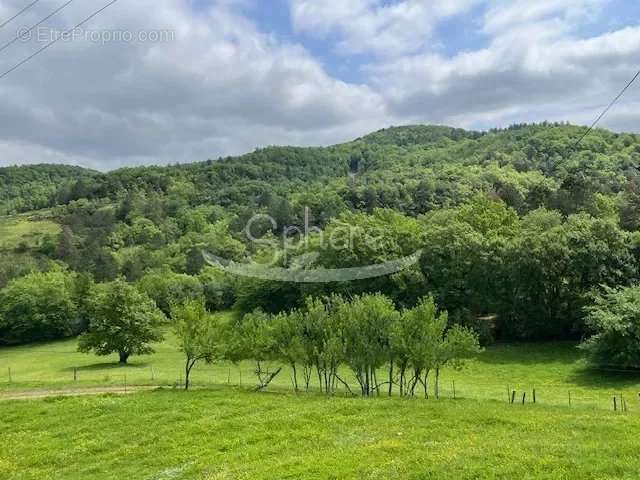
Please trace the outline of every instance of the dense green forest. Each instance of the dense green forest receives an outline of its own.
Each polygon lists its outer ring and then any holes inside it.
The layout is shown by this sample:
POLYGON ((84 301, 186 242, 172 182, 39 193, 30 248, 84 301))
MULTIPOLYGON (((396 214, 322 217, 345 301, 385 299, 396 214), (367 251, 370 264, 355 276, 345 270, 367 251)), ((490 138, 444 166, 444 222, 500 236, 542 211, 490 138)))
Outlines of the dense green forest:
POLYGON ((65 204, 74 199, 80 198, 84 195, 83 191, 77 189, 83 185, 83 180, 92 178, 97 172, 79 167, 59 165, 31 165, 0 168, 0 215, 8 215, 40 209, 60 204, 65 204))
POLYGON ((640 275, 640 136, 596 130, 577 145, 585 127, 547 123, 480 132, 436 126, 392 127, 344 144, 323 148, 268 147, 243 156, 175 166, 128 168, 103 174, 73 167, 29 166, 0 169, 0 213, 11 214, 47 208, 39 214, 62 225, 61 232, 0 253, 0 343, 17 343, 75 335, 87 328, 85 293, 95 285, 123 278, 152 300, 169 317, 173 304, 204 297, 207 310, 263 311, 272 315, 304 306, 309 297, 348 296, 382 292, 399 309, 413 308, 429 294, 448 315, 448 322, 475 329, 484 343, 497 338, 522 339, 579 338, 594 333, 593 306, 615 290, 634 285, 640 275), (300 268, 339 268, 363 266, 396 259, 421 250, 421 260, 409 269, 388 276, 345 283, 303 284, 247 279, 222 273, 204 261, 202 250, 232 261, 275 257, 279 266, 290 267, 308 252, 316 254, 300 268), (307 208, 315 234, 292 254, 285 249, 286 226, 304 227, 307 208), (320 243, 318 231, 330 235, 345 224, 355 228, 356 237, 347 249, 320 243), (250 242, 245 232, 247 222, 259 212, 273 217, 275 227, 259 225, 260 235, 271 242, 250 242), (378 231, 381 239, 373 247, 358 236, 357 232, 378 231))

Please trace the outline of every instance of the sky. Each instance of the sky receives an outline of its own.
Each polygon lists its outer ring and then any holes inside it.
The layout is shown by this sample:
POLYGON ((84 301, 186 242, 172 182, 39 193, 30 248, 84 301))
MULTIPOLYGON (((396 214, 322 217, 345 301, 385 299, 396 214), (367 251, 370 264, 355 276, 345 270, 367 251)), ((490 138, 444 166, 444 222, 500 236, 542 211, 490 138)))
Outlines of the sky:
MULTIPOLYGON (((408 124, 442 124, 478 130, 544 120, 589 124, 640 68, 640 2, 623 0, 119 0, 67 38, 63 38, 4 77, 4 73, 109 2, 105 0, 74 0, 37 28, 15 42, 16 37, 70 0, 42 0, 0 29, 0 166, 33 163, 68 163, 106 171, 126 166, 191 162, 245 153, 268 145, 328 145, 348 141, 380 128, 408 124)), ((618 131, 640 132, 640 82, 636 83, 600 125, 618 131)), ((0 25, 27 6, 32 0, 0 0, 0 25)))

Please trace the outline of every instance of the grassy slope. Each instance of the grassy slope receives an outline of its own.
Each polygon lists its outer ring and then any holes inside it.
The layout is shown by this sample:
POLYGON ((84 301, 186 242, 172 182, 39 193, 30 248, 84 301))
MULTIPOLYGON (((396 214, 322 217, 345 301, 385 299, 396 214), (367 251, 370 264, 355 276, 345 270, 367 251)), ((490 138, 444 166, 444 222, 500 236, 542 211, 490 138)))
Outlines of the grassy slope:
POLYGON ((117 397, 70 398, 41 401, 3 403, 0 427, 0 479, 101 479, 124 478, 146 479, 395 478, 430 479, 547 478, 578 479, 635 478, 640 468, 640 437, 634 434, 640 426, 640 416, 536 405, 506 407, 503 403, 474 401, 335 398, 327 399, 317 395, 251 393, 229 388, 186 392, 168 390, 117 397))
MULTIPOLYGON (((443 400, 385 398, 365 399, 290 393, 288 373, 278 377, 270 392, 250 393, 251 364, 203 366, 195 373, 195 382, 210 389, 186 392, 170 389, 121 397, 110 396, 0 402, 0 479, 102 479, 119 478, 152 479, 305 478, 412 478, 416 479, 515 478, 635 478, 640 468, 639 446, 640 410, 635 392, 640 390, 640 378, 587 371, 574 345, 565 343, 493 346, 473 360, 461 372, 446 371, 443 378, 443 400), (539 403, 507 405, 506 383, 519 390, 537 388, 539 403), (611 412, 611 394, 623 391, 630 405, 628 414, 611 412), (239 384, 241 369, 244 389, 226 385, 228 374, 232 384, 239 384), (459 400, 450 400, 453 378, 459 400), (572 390, 573 406, 568 408, 567 391, 572 390)), ((173 384, 179 377, 182 358, 175 346, 175 340, 170 334, 154 356, 134 358, 130 367, 117 367, 115 357, 106 359, 75 353, 75 340, 0 350, 0 374, 12 367, 13 384, 0 380, 5 390, 52 386, 120 383, 125 373, 129 383, 173 384), (73 382, 73 367, 78 367, 79 381, 73 382), (153 365, 155 381, 150 380, 153 365)))
MULTIPOLYGON (((470 399, 507 401, 507 388, 518 391, 518 400, 526 390, 529 399, 535 387, 538 402, 542 404, 568 406, 569 391, 572 398, 572 406, 586 406, 606 410, 611 408, 613 395, 623 393, 629 404, 630 412, 639 411, 638 396, 640 389, 640 376, 610 372, 595 372, 587 369, 575 345, 568 343, 550 343, 546 344, 495 345, 469 362, 461 371, 447 369, 442 373, 441 392, 443 397, 453 397, 453 385, 455 381, 456 396, 470 399)), ((125 381, 130 385, 173 385, 180 382, 182 372, 183 358, 176 346, 175 338, 168 333, 166 341, 156 347, 157 353, 151 356, 133 357, 128 367, 119 367, 116 356, 99 357, 77 353, 75 340, 11 348, 0 348, 0 391, 66 386, 107 385, 122 385, 125 381), (77 381, 74 382, 74 369, 77 369, 77 381), (10 368, 12 383, 8 382, 10 368)), ((238 366, 223 364, 197 366, 192 378, 196 385, 205 386, 228 384, 248 386, 254 383, 252 362, 238 366)), ((291 388, 291 375, 287 369, 274 380, 272 389, 283 390, 291 388)), ((379 379, 383 379, 387 372, 380 372, 379 379)))
POLYGON ((61 229, 57 223, 46 220, 33 220, 27 215, 16 215, 18 216, 0 217, 0 250, 11 250, 17 248, 23 241, 29 248, 37 246, 45 235, 50 235, 54 236, 60 233, 61 229))

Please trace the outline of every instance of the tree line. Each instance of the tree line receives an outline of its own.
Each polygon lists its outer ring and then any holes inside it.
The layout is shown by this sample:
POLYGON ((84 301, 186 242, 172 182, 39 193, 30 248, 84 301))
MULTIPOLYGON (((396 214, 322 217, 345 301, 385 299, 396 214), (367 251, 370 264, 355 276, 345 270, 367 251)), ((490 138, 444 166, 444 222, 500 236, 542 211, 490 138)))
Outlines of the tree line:
MULTIPOLYGON (((172 296, 152 298, 141 285, 132 285, 123 278, 110 282, 96 284, 88 277, 56 268, 48 272, 31 274, 12 282, 8 288, 0 291, 0 343, 8 344, 47 340, 79 335, 79 351, 107 355, 117 353, 122 364, 132 355, 153 353, 152 344, 163 340, 162 329, 171 325, 180 340, 180 348, 186 354, 185 375, 187 385, 192 368, 201 360, 256 361, 256 371, 262 387, 266 386, 279 372, 263 368, 275 362, 291 366, 296 391, 302 384, 307 389, 313 373, 324 391, 332 394, 338 384, 348 386, 338 373, 344 365, 351 369, 364 395, 379 394, 382 386, 397 386, 401 395, 414 394, 417 387, 427 388, 427 376, 433 372, 437 389, 440 367, 458 364, 459 360, 478 351, 481 340, 479 329, 460 324, 444 310, 438 311, 433 295, 422 296, 412 307, 397 307, 392 298, 380 293, 332 294, 321 296, 308 296, 299 308, 270 313, 258 308, 243 315, 238 311, 234 321, 222 324, 216 323, 215 309, 209 309, 202 289, 172 291, 172 296), (386 364, 388 379, 380 381, 379 372, 386 364)), ((584 308, 585 328, 589 332, 580 346, 595 365, 640 369, 640 287, 632 285, 626 288, 605 287, 602 293, 594 294, 584 308)))
POLYGON ((401 395, 414 395, 417 387, 422 387, 426 397, 429 374, 434 374, 436 397, 438 392, 440 370, 448 366, 458 366, 462 360, 480 351, 478 335, 468 328, 449 324, 447 311, 438 311, 433 297, 424 297, 414 308, 398 310, 389 298, 381 294, 366 294, 347 297, 335 294, 328 297, 308 297, 303 308, 272 315, 258 310, 224 322, 207 310, 204 298, 194 298, 171 304, 168 318, 150 297, 122 279, 100 284, 84 284, 77 277, 74 284, 61 271, 44 274, 39 278, 42 296, 36 298, 23 291, 9 308, 22 322, 13 326, 12 335, 25 334, 34 328, 47 335, 83 333, 78 337, 78 351, 100 355, 118 354, 120 364, 126 364, 132 355, 153 354, 153 344, 163 340, 162 329, 173 328, 185 358, 184 370, 185 388, 189 388, 192 370, 198 362, 230 361, 236 363, 243 361, 255 361, 259 389, 265 388, 281 372, 284 365, 291 368, 295 390, 309 389, 312 375, 316 376, 322 392, 333 395, 339 383, 351 392, 349 381, 341 376, 344 367, 351 371, 363 396, 390 394, 396 386, 401 395), (384 368, 388 373, 385 378, 378 378, 384 368))

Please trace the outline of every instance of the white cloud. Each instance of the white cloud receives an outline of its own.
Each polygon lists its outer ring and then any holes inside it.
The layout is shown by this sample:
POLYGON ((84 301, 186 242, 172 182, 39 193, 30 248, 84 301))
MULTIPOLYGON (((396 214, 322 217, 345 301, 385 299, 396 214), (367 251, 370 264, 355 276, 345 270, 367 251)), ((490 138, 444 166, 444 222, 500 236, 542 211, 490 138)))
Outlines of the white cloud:
MULTIPOLYGON (((483 45, 450 55, 429 46, 448 41, 436 35, 438 22, 478 5, 479 0, 457 0, 450 2, 359 0, 344 2, 290 0, 292 20, 300 31, 313 33, 346 55, 365 53, 374 61, 364 67, 362 84, 348 83, 331 76, 326 68, 299 43, 279 39, 277 33, 266 34, 249 18, 254 0, 218 0, 205 12, 193 10, 187 0, 119 2, 89 24, 90 29, 175 30, 175 40, 161 43, 111 43, 100 45, 79 41, 59 43, 0 81, 0 165, 49 161, 73 163, 106 169, 133 164, 195 161, 249 151, 256 147, 274 144, 321 145, 346 141, 381 127, 426 121, 475 128, 485 128, 532 120, 569 120, 588 124, 635 72, 640 52, 640 27, 634 26, 607 33, 588 35, 583 27, 602 18, 606 0, 485 1, 483 14, 458 18, 473 24, 483 45)), ((603 125, 638 131, 640 111, 626 106, 640 103, 640 84, 628 92, 623 103, 610 113, 603 125)), ((43 0, 37 7, 0 32, 0 44, 8 40, 19 26, 33 23, 58 6, 56 0, 43 0)), ((59 27, 72 25, 98 7, 79 2, 64 10, 51 24, 59 27)), ((0 55, 0 71, 10 67, 40 46, 33 42, 16 44, 0 55)), ((0 13, 4 19, 24 5, 16 0, 0 0, 0 13)), ((348 63, 360 68, 357 54, 348 63)))
MULTIPOLYGON (((146 43, 97 45, 81 41, 59 43, 0 81, 0 141, 4 146, 0 163, 24 162, 11 145, 31 144, 30 155, 38 145, 42 150, 42 158, 53 158, 51 152, 77 163, 79 157, 93 165, 101 163, 105 169, 128 163, 193 161, 218 155, 237 154, 266 144, 298 142, 305 144, 341 140, 385 124, 385 106, 381 96, 365 85, 352 85, 330 77, 318 62, 299 45, 282 43, 260 32, 253 23, 225 5, 215 5, 205 13, 195 13, 183 1, 169 0, 160 3, 150 0, 118 3, 89 25, 90 29, 175 30, 176 40, 157 44, 146 43)), ((17 46, 12 56, 1 57, 0 68, 5 69, 40 45, 33 43, 17 46)), ((71 24, 97 7, 66 9, 60 24, 71 24)), ((38 12, 22 20, 27 24, 51 9, 53 2, 45 2, 38 12)))
POLYGON ((534 2, 527 0, 500 0, 491 4, 485 15, 484 24, 484 30, 489 33, 496 34, 534 22, 539 22, 546 19, 553 18, 566 23, 568 28, 573 24, 595 19, 601 11, 608 0, 538 0, 534 2))
POLYGON ((553 19, 558 27, 562 23, 564 28, 555 30, 558 34, 563 33, 573 25, 595 19, 600 13, 608 0, 538 0, 534 1, 526 0, 499 0, 491 3, 485 14, 484 23, 484 31, 493 35, 501 34, 506 31, 536 22, 553 19))
MULTIPOLYGON (((499 126, 514 122, 548 120, 584 121, 586 111, 593 113, 615 95, 638 68, 637 60, 640 53, 640 27, 631 27, 583 39, 576 33, 582 25, 577 19, 591 19, 595 9, 602 6, 603 1, 593 0, 549 2, 543 0, 539 2, 514 2, 493 4, 485 16, 484 31, 495 32, 486 47, 449 56, 427 52, 369 65, 368 70, 377 90, 383 92, 394 115, 422 122, 450 123, 465 126, 499 126)), ((637 130, 637 124, 629 123, 627 127, 637 130)), ((627 98, 632 99, 635 91, 630 91, 627 98)))
POLYGON ((394 3, 389 3, 382 0, 358 0, 338 2, 334 0, 290 0, 292 21, 296 29, 319 37, 326 37, 332 33, 338 36, 337 52, 343 54, 357 54, 372 53, 385 56, 405 54, 422 50, 432 39, 433 30, 437 22, 466 11, 481 0, 452 0, 433 2, 422 0, 405 0, 394 3))

